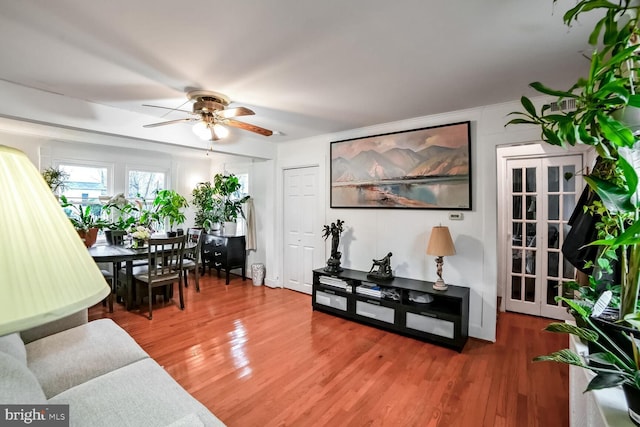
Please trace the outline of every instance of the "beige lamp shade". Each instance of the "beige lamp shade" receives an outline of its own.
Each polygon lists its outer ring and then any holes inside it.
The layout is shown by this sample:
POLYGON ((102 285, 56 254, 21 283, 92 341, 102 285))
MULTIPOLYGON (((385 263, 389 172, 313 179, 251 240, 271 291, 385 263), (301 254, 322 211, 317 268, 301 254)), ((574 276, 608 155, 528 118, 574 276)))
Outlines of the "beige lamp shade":
POLYGON ((432 230, 426 252, 428 255, 439 256, 448 256, 455 255, 455 249, 448 227, 444 226, 435 226, 432 230))
POLYGON ((96 264, 91 257, 79 236, 41 175, 25 154, 16 149, 0 145, 0 336, 34 327, 72 314, 99 302, 109 294, 110 289, 96 264))

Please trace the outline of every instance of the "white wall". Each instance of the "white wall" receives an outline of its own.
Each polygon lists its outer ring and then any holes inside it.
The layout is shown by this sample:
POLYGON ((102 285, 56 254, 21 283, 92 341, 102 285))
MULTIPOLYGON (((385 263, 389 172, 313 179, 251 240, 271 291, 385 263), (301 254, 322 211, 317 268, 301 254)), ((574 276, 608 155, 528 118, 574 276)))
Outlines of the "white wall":
POLYGON ((273 192, 272 177, 274 161, 269 160, 253 160, 237 156, 216 154, 212 157, 211 168, 209 176, 210 181, 214 175, 218 173, 249 174, 249 194, 253 200, 256 225, 257 249, 249 251, 247 255, 247 276, 250 277, 250 266, 254 263, 260 263, 268 265, 267 254, 273 251, 272 239, 273 221, 273 192))
MULTIPOLYGON (((319 165, 323 194, 321 202, 327 224, 338 218, 344 220, 346 229, 341 238, 342 263, 345 268, 369 270, 373 258, 380 258, 391 250, 394 276, 435 281, 436 271, 434 259, 425 252, 431 228, 440 224, 449 226, 458 254, 445 259, 443 275, 448 283, 469 287, 471 291, 470 312, 470 336, 495 342, 495 330, 498 281, 497 272, 496 189, 496 145, 536 141, 539 137, 539 130, 529 126, 504 127, 509 112, 522 109, 518 101, 390 123, 321 136, 279 145, 275 167, 275 218, 281 218, 283 202, 281 173, 285 168, 319 165), (448 220, 449 211, 429 210, 406 211, 390 209, 332 209, 329 202, 330 168, 329 152, 330 142, 334 141, 459 122, 471 120, 472 157, 472 210, 462 212, 465 218, 461 221, 448 220)), ((274 225, 275 258, 270 260, 267 280, 281 287, 283 266, 288 261, 283 259, 283 225, 276 221, 274 225)))

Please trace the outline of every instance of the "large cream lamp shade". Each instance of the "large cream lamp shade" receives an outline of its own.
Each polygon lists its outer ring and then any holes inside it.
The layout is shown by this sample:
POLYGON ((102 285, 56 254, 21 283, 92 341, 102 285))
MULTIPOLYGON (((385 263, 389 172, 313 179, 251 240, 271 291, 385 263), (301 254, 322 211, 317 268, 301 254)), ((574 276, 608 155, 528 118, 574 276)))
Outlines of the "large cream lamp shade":
POLYGON ((0 336, 34 327, 78 312, 104 299, 109 294, 110 289, 82 241, 40 173, 23 152, 0 144, 0 336))

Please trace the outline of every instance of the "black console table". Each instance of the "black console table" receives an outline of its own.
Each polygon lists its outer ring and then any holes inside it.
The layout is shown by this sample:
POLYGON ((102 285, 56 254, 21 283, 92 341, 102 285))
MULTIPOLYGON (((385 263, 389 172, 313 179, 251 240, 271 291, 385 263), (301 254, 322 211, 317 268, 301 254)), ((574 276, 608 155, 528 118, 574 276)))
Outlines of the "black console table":
POLYGON ((367 272, 345 269, 339 273, 328 273, 321 269, 315 269, 313 273, 312 309, 332 314, 462 351, 468 337, 469 309, 469 288, 450 285, 446 291, 433 290, 433 282, 402 278, 397 278, 387 281, 377 281, 367 278, 367 272), (378 291, 375 285, 384 293, 380 296, 371 296, 378 291))
POLYGON ((209 266, 209 272, 213 266, 217 271, 218 277, 220 276, 220 269, 225 270, 226 276, 226 285, 229 285, 230 275, 230 271, 234 269, 241 269, 242 281, 246 280, 246 265, 245 236, 228 236, 212 234, 204 234, 201 249, 202 271, 204 273, 209 266))

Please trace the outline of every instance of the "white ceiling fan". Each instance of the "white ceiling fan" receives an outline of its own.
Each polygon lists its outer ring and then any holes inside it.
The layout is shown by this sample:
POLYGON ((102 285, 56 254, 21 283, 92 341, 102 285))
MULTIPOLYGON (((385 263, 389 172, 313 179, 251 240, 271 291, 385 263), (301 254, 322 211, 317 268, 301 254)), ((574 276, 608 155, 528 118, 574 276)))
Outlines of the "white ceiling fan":
POLYGON ((189 101, 193 101, 192 111, 153 105, 143 104, 143 106, 182 112, 192 115, 191 117, 144 125, 143 127, 148 128, 184 122, 196 122, 193 128, 194 133, 203 139, 212 141, 216 141, 227 136, 229 131, 225 126, 229 126, 257 133, 266 136, 271 136, 273 131, 254 125, 232 119, 236 117, 256 114, 251 109, 244 107, 227 108, 230 103, 230 99, 226 96, 217 92, 202 90, 194 90, 187 93, 187 97, 189 101))

